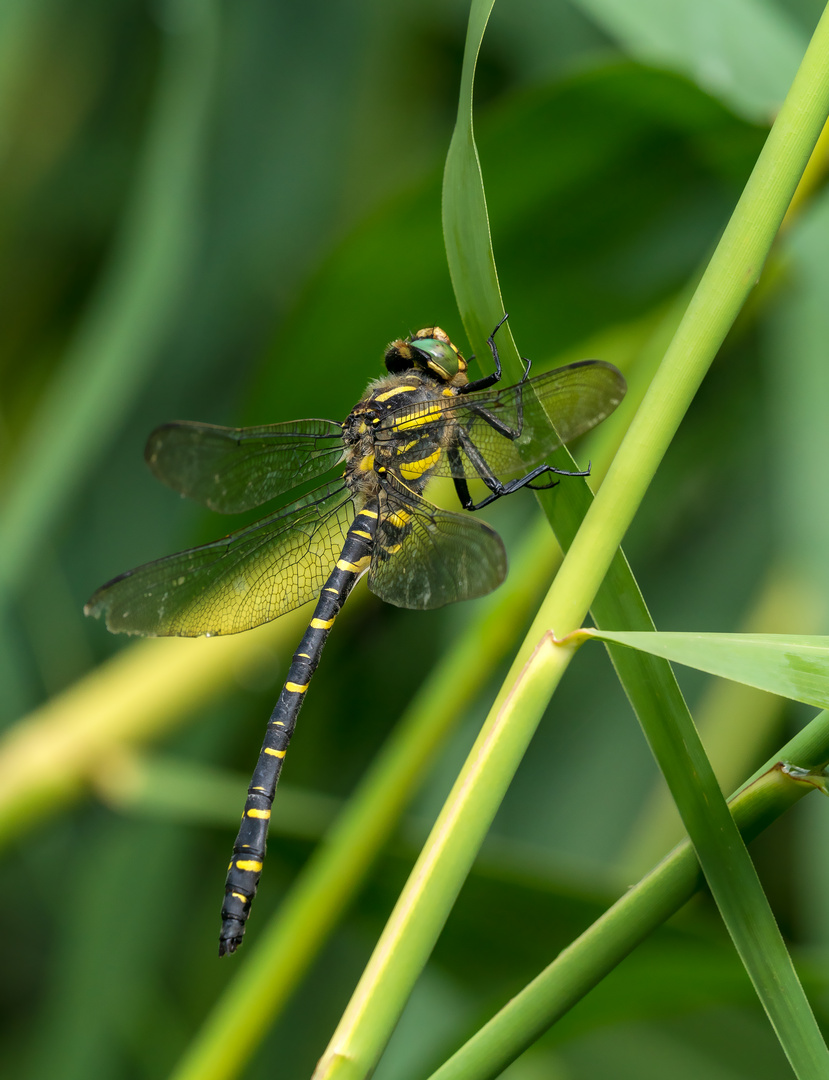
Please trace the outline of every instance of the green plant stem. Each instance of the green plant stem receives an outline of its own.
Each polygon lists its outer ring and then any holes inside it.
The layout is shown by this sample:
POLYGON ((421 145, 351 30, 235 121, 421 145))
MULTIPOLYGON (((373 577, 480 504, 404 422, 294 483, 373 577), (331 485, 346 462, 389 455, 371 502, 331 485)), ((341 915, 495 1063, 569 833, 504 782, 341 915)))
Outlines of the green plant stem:
MULTIPOLYGON (((429 1080, 490 1080, 498 1075, 583 997, 657 927, 677 912, 705 882, 690 841, 685 840, 566 949, 431 1076, 429 1080)), ((746 842, 752 839, 793 804, 813 790, 812 785, 796 781, 774 765, 779 761, 796 761, 804 767, 822 768, 829 759, 829 713, 823 711, 756 774, 751 783, 730 799, 731 813, 746 842)))
MULTIPOLYGON (((352 1080, 370 1075, 443 925, 475 855, 536 726, 574 651, 572 644, 556 645, 551 630, 560 639, 580 626, 679 423, 758 275, 829 110, 829 18, 825 13, 739 203, 651 387, 518 656, 314 1076, 352 1080)), ((825 1077, 829 1059, 766 902, 723 799, 704 807, 717 786, 692 727, 680 733, 649 724, 648 736, 669 781, 723 915, 784 1046, 800 1077, 825 1077), (676 754, 670 742, 677 737, 690 751, 690 761, 676 754), (733 854, 742 873, 738 884, 732 880, 728 863, 733 854), (694 773, 697 765, 704 764, 704 785, 694 773)), ((472 21, 486 5, 473 5, 472 21)))
POLYGON ((292 639, 306 618, 302 610, 250 633, 197 641, 150 639, 129 647, 15 725, 0 739, 0 846, 18 836, 19 832, 83 793, 107 757, 124 747, 154 739, 224 690, 240 670, 260 668, 273 659, 272 650, 292 639))
MULTIPOLYGON (((726 790, 736 788, 761 749, 770 745, 781 726, 786 699, 728 679, 714 679, 706 688, 695 710, 695 721, 721 787, 726 790)), ((671 849, 684 835, 681 820, 662 780, 654 783, 651 795, 643 804, 620 861, 630 879, 637 879, 666 851, 671 849)), ((781 564, 771 567, 746 618, 745 630, 768 631, 787 622, 808 632, 816 627, 815 605, 797 580, 781 564)))

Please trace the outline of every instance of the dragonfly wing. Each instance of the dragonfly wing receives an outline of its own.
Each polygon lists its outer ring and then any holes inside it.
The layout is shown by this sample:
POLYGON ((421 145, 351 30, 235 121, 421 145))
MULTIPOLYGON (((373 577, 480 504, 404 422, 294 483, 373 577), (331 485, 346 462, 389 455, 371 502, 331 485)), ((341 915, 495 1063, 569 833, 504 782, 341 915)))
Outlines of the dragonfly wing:
POLYGON ((483 596, 503 583, 507 570, 506 554, 501 538, 489 526, 469 515, 444 511, 419 498, 387 493, 386 502, 379 521, 374 553, 368 575, 368 587, 384 601, 400 607, 423 610, 438 608, 450 603, 483 596))
POLYGON ((110 631, 153 636, 197 636, 236 633, 266 623, 312 599, 320 590, 333 567, 354 514, 351 498, 342 480, 322 488, 254 524, 217 541, 148 563, 117 577, 97 590, 84 609, 87 615, 104 616, 110 631))
POLYGON ((480 459, 491 475, 501 478, 520 475, 541 462, 562 445, 591 429, 607 417, 621 401, 626 389, 625 379, 614 366, 598 360, 585 360, 549 372, 508 388, 454 396, 395 412, 377 435, 381 439, 400 439, 404 434, 411 440, 413 433, 435 444, 456 446, 453 453, 442 452, 432 471, 433 475, 473 478, 481 474, 480 459), (471 443, 477 453, 474 459, 463 450, 463 442, 471 443))
POLYGON ((177 422, 162 425, 150 435, 145 451, 145 460, 156 477, 178 492, 220 513, 238 513, 258 506, 304 482, 323 475, 343 457, 342 426, 329 420, 309 419, 258 427, 235 429, 199 423, 177 422))

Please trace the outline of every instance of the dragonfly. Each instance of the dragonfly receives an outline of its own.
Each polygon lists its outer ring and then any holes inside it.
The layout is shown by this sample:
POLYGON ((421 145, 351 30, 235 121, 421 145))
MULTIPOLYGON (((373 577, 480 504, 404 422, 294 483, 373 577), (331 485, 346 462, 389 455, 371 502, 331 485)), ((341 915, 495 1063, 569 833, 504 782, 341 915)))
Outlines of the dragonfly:
POLYGON ((249 789, 226 880, 218 955, 234 953, 241 943, 263 867, 269 822, 278 779, 303 701, 334 621, 359 577, 367 573, 368 588, 384 601, 405 608, 425 610, 485 595, 502 583, 508 569, 503 541, 493 529, 471 514, 440 509, 422 497, 429 480, 451 476, 463 511, 475 511, 519 489, 554 487, 558 476, 587 476, 589 470, 568 472, 544 461, 553 451, 603 421, 624 398, 625 379, 611 363, 586 359, 531 378, 529 360, 519 384, 499 389, 502 372, 495 336, 506 315, 487 339, 495 370, 470 381, 467 361, 441 328, 433 325, 389 344, 385 352, 386 375, 372 381, 343 423, 314 418, 239 429, 192 422, 165 423, 150 434, 144 457, 155 476, 177 492, 225 515, 248 511, 331 474, 327 482, 224 538, 142 565, 111 580, 96 591, 85 606, 86 615, 104 616, 109 631, 152 636, 213 636, 249 630, 316 599, 313 614, 291 662, 285 683, 272 712, 249 789), (470 495, 469 480, 481 479, 488 493, 476 503, 470 495))

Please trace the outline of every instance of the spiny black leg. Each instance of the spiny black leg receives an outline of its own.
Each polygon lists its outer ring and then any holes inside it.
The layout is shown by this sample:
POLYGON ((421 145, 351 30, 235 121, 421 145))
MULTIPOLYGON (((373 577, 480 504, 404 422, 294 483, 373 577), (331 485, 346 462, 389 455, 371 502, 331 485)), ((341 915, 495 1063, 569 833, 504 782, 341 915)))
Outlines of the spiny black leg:
MULTIPOLYGON (((509 317, 507 312, 496 326, 486 341, 491 351, 495 367, 495 372, 478 380, 469 383, 457 390, 460 395, 485 389, 499 382, 502 376, 502 369, 500 359, 494 337, 498 330, 509 317)), ((474 359, 473 355, 470 360, 474 359)))
MULTIPOLYGON (((539 491, 552 489, 560 483, 560 481, 551 479, 549 483, 541 484, 531 483, 527 483, 525 487, 532 490, 539 491)), ((584 474, 576 474, 580 476, 584 474)))
MULTIPOLYGON (((558 482, 536 485, 532 482, 540 476, 550 473, 567 476, 583 477, 589 475, 589 468, 584 471, 570 471, 558 469, 549 465, 542 465, 533 470, 524 477, 503 483, 493 478, 482 478, 493 493, 476 504, 471 502, 467 503, 462 502, 464 509, 475 511, 480 509, 500 498, 526 487, 536 490, 544 490, 555 486, 558 482)), ((456 489, 461 497, 460 490, 456 479, 456 489)))
POLYGON ((495 327, 487 339, 487 343, 493 356, 493 358, 499 377, 501 370, 501 365, 497 347, 495 343, 495 336, 497 332, 510 316, 506 313, 495 327))
POLYGON ((460 503, 462 508, 466 510, 473 510, 477 508, 472 501, 467 482, 464 478, 454 477, 453 480, 460 503))
POLYGON ((450 447, 447 451, 452 470, 453 481, 460 504, 463 509, 470 509, 474 505, 471 498, 467 482, 465 478, 461 455, 457 447, 450 447))
MULTIPOLYGON (((586 477, 590 475, 591 471, 591 463, 589 462, 587 468, 583 470, 567 471, 548 466, 547 470, 559 475, 575 477, 586 477)), ((556 485, 559 481, 553 481, 552 483, 541 485, 530 483, 523 485, 533 490, 545 490, 556 485)))

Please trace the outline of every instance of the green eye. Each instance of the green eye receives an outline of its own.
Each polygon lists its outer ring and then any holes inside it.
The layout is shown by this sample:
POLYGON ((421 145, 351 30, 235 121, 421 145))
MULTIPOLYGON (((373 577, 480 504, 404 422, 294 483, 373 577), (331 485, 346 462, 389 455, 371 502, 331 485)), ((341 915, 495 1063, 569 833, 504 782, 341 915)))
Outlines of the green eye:
POLYGON ((410 339, 410 348, 421 356, 420 363, 444 381, 453 385, 462 385, 468 382, 466 374, 467 364, 459 350, 454 346, 446 332, 437 326, 422 328, 410 339))
POLYGON ((438 325, 421 329, 407 339, 397 339, 388 346, 385 355, 385 364, 390 373, 397 374, 416 368, 430 371, 442 381, 454 385, 465 385, 468 381, 466 374, 467 364, 462 355, 452 343, 447 334, 438 325))
POLYGON ((457 375, 461 369, 461 361, 460 356, 456 349, 449 343, 436 338, 426 338, 424 339, 417 339, 412 343, 417 351, 427 355, 425 365, 445 380, 449 381, 457 375))
POLYGON ((452 346, 435 338, 420 338, 411 343, 419 353, 423 354, 423 366, 428 367, 442 379, 448 380, 456 376, 461 368, 459 354, 452 346))

